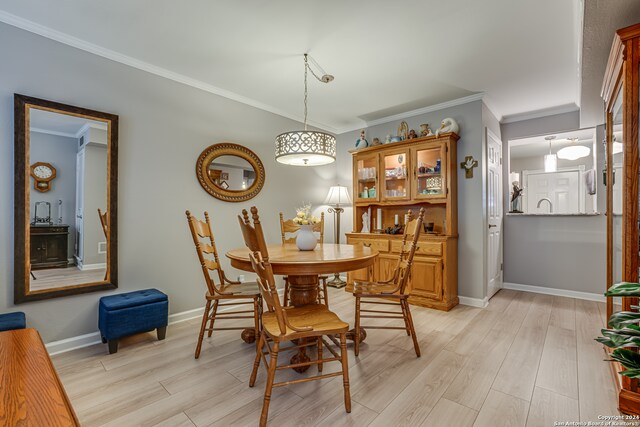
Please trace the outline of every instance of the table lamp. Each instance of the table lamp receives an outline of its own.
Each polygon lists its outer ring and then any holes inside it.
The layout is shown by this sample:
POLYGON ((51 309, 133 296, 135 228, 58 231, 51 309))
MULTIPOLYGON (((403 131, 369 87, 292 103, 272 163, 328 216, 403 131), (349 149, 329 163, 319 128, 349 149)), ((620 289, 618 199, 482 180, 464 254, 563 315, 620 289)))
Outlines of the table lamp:
MULTIPOLYGON (((325 203, 331 206, 327 211, 334 214, 334 223, 335 243, 340 244, 340 217, 344 210, 342 206, 349 205, 352 203, 347 187, 338 185, 330 187, 328 195, 325 203)), ((337 288, 341 288, 346 286, 346 282, 340 279, 339 273, 334 273, 334 278, 326 283, 330 286, 337 288)))

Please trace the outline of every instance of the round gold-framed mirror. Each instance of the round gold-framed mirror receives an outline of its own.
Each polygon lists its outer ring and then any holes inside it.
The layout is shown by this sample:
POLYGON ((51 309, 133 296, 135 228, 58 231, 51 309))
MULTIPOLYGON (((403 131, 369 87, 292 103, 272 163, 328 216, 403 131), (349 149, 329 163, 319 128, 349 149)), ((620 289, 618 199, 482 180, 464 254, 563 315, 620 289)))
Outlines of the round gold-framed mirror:
POLYGON ((210 145, 199 156, 196 165, 196 175, 200 184, 207 193, 220 200, 231 202, 240 202, 252 199, 261 191, 265 181, 265 170, 260 158, 252 151, 242 145, 226 142, 210 145))

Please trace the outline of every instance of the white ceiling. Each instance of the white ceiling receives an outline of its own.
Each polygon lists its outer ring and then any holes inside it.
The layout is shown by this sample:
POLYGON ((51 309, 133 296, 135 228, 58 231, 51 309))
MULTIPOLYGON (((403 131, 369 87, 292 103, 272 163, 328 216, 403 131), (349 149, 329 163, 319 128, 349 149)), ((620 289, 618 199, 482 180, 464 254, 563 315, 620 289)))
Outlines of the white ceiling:
MULTIPOLYGON (((549 141, 545 140, 546 135, 524 138, 509 141, 509 151, 511 159, 539 156, 549 153, 549 141)), ((562 148, 573 144, 578 145, 583 145, 593 149, 593 142, 595 138, 595 128, 589 128, 569 132, 550 134, 557 138, 551 142, 551 152, 555 153, 562 148), (580 138, 574 143, 566 138, 580 138)))
POLYGON ((253 0, 218 2, 207 0, 194 0, 187 3, 170 0, 55 0, 0 0, 0 20, 142 68, 296 119, 302 117, 302 53, 309 52, 327 72, 336 76, 335 81, 327 85, 310 81, 309 121, 330 131, 339 132, 356 128, 371 120, 484 92, 486 102, 498 117, 577 103, 579 95, 579 61, 582 13, 580 0, 401 0, 397 1, 369 0, 307 2, 296 0, 253 0))
POLYGON ((46 133, 73 138, 78 138, 81 130, 87 125, 101 129, 106 129, 106 123, 87 119, 79 117, 31 108, 29 113, 30 123, 30 130, 35 132, 46 133))

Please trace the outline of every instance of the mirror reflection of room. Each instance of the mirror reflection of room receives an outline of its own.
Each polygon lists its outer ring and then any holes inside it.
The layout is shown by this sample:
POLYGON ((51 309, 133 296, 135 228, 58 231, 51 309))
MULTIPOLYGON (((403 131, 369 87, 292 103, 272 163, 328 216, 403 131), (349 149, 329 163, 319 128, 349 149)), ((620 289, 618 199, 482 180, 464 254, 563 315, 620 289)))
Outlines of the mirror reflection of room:
POLYGON ((510 188, 509 214, 564 215, 596 214, 597 210, 596 189, 597 185, 596 160, 596 132, 594 128, 589 128, 568 132, 544 135, 509 141, 510 157, 510 167, 509 182, 510 188))
POLYGON ((217 186, 226 190, 235 191, 241 191, 250 188, 253 184, 256 178, 256 172, 248 161, 238 156, 224 155, 215 158, 209 166, 208 170, 210 178, 217 186))
POLYGON ((97 210, 107 210, 107 175, 108 131, 106 123, 51 111, 29 108, 29 148, 30 184, 29 190, 30 254, 31 270, 29 288, 31 292, 105 281, 107 277, 107 242, 97 210))

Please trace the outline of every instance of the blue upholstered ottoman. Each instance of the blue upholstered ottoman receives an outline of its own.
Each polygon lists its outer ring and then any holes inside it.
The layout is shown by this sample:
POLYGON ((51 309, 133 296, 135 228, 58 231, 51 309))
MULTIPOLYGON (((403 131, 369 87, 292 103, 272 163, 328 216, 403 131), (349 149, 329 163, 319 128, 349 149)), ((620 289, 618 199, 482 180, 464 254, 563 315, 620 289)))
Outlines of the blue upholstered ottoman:
POLYGON ((99 311, 99 327, 103 342, 108 344, 110 354, 117 353, 118 339, 127 336, 156 329, 159 341, 166 337, 166 329, 168 322, 168 296, 156 289, 147 289, 104 297, 100 298, 99 311))
POLYGON ((0 331, 5 331, 19 329, 23 329, 26 327, 26 323, 25 314, 22 312, 11 312, 13 313, 0 314, 0 331))

